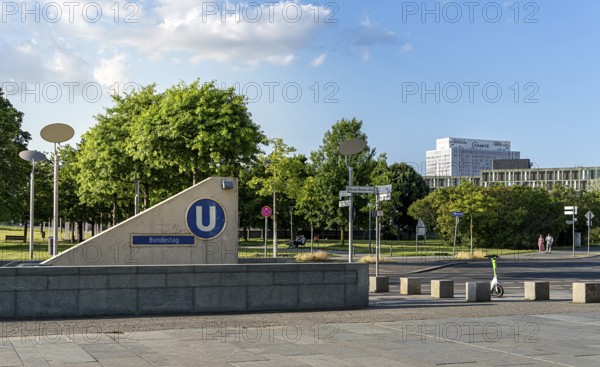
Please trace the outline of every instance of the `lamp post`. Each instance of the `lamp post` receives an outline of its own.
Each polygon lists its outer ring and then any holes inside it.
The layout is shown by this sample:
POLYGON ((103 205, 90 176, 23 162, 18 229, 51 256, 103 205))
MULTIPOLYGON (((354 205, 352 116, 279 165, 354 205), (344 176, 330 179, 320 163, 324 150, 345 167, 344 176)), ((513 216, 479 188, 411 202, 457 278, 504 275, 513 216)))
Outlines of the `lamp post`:
POLYGON ((293 234, 293 211, 294 207, 292 205, 290 208, 290 239, 293 244, 294 239, 293 234))
POLYGON ((53 199, 54 197, 53 214, 53 238, 52 255, 57 255, 58 251, 58 159, 57 144, 70 140, 74 134, 73 128, 68 125, 60 123, 46 125, 41 131, 41 137, 45 140, 54 144, 54 192, 53 199))
POLYGON ((134 179, 135 191, 134 210, 134 215, 135 215, 139 214, 140 198, 140 191, 138 175, 137 170, 135 172, 134 179))
POLYGON ((34 192, 35 194, 34 185, 35 167, 35 163, 41 161, 46 160, 46 156, 42 153, 38 151, 25 150, 20 152, 19 155, 24 160, 31 162, 32 168, 30 179, 30 218, 29 223, 30 227, 29 250, 29 259, 33 261, 33 253, 34 231, 34 192))
MULTIPOLYGON (((338 149, 339 154, 345 156, 346 166, 348 167, 349 181, 349 186, 353 186, 353 168, 349 165, 348 161, 348 157, 360 153, 366 146, 366 142, 362 139, 356 138, 347 141, 341 144, 338 149)), ((353 202, 353 195, 349 192, 349 199, 350 203, 349 208, 349 231, 348 235, 349 249, 349 263, 353 262, 353 202)))

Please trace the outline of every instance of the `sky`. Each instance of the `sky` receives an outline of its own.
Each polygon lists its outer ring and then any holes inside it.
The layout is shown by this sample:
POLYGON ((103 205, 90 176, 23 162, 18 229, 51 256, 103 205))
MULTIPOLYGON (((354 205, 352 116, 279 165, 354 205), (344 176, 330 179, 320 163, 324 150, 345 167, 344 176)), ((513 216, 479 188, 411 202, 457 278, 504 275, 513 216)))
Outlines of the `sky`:
POLYGON ((49 152, 54 148, 38 134, 45 125, 60 122, 73 126, 76 135, 67 143, 76 144, 83 133, 96 123, 94 117, 112 105, 111 93, 127 93, 154 82, 160 91, 180 82, 213 81, 224 87, 233 86, 248 97, 249 112, 269 138, 279 137, 305 155, 318 148, 333 123, 342 118, 362 119, 369 146, 387 155, 388 163, 407 162, 424 174, 426 150, 434 150, 436 138, 457 137, 511 141, 513 149, 539 167, 600 166, 600 156, 595 152, 600 132, 600 44, 597 39, 600 34, 600 1, 584 0, 575 2, 553 1, 321 1, 237 2, 184 0, 120 1, 3 1, 0 10, 0 85, 13 105, 25 114, 22 128, 33 135, 29 148, 49 152))

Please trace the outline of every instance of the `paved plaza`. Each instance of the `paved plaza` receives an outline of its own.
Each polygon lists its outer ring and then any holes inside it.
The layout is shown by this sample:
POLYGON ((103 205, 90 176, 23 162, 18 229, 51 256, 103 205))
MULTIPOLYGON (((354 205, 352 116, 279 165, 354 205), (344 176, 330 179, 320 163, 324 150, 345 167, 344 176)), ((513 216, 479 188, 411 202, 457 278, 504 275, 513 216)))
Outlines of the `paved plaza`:
POLYGON ((89 367, 158 366, 419 366, 600 366, 600 304, 572 304, 568 274, 598 279, 600 259, 596 257, 572 259, 564 253, 548 257, 534 257, 525 262, 506 259, 499 267, 500 280, 505 279, 506 296, 483 303, 465 303, 463 279, 484 280, 489 270, 484 262, 458 262, 451 264, 409 262, 383 265, 381 271, 393 275, 418 274, 423 277, 423 294, 414 296, 399 295, 397 280, 392 279, 390 293, 371 294, 369 309, 342 311, 241 314, 52 320, 27 320, 0 322, 0 367, 33 366, 89 367), (522 279, 529 279, 528 274, 551 282, 551 301, 523 301, 522 279), (441 278, 454 279, 456 284, 455 299, 431 300, 427 279, 441 278))

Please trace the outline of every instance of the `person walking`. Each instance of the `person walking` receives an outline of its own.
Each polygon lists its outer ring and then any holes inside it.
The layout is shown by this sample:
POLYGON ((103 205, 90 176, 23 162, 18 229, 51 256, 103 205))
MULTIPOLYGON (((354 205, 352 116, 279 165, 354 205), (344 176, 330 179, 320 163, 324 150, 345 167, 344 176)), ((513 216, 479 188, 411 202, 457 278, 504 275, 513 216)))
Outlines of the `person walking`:
POLYGON ((546 247, 545 251, 547 254, 551 254, 552 247, 553 241, 553 237, 548 233, 545 239, 546 245, 546 247))
POLYGON ((538 247, 539 253, 544 253, 544 238, 542 234, 540 234, 538 240, 538 247))

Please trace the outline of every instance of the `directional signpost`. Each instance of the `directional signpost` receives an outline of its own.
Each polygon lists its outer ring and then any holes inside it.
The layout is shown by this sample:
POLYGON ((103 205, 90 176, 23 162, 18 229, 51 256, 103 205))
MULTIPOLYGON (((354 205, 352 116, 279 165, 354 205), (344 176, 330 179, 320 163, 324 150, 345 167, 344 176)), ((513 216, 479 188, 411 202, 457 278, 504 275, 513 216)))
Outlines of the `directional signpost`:
POLYGON ((588 211, 585 215, 585 216, 587 220, 588 233, 587 244, 587 253, 589 256, 590 250, 590 228, 592 225, 592 219, 594 218, 594 214, 590 211, 588 211))
MULTIPOLYGON (((349 163, 349 157, 358 154, 366 148, 366 144, 365 140, 359 138, 355 138, 344 142, 338 147, 338 153, 345 157, 346 165, 348 169, 349 178, 348 183, 349 187, 353 185, 353 169, 349 163)), ((348 223, 349 221, 348 240, 348 245, 349 263, 352 263, 354 251, 353 246, 353 219, 354 213, 352 193, 350 193, 349 198, 350 201, 348 223)))
POLYGON ((261 210, 261 215, 265 218, 265 222, 264 243, 264 256, 266 259, 267 255, 267 248, 268 228, 268 218, 270 217, 272 213, 272 209, 268 206, 264 206, 261 210))
MULTIPOLYGON (((380 218, 384 216, 384 211, 379 209, 379 201, 386 200, 390 200, 391 198, 392 184, 387 185, 375 186, 353 186, 351 185, 347 186, 345 192, 349 194, 375 194, 376 202, 374 214, 376 221, 376 259, 375 266, 376 278, 379 274, 380 240, 380 218)), ((340 198, 342 198, 343 191, 340 191, 340 198)), ((342 207, 343 200, 338 204, 342 207)))
POLYGON ((451 215, 455 217, 455 231, 454 235, 453 254, 453 258, 455 255, 456 243, 457 233, 459 222, 459 218, 463 216, 464 214, 463 212, 455 211, 451 213, 453 214, 451 215))
POLYGON ((572 221, 570 221, 572 225, 572 238, 573 240, 572 255, 575 256, 575 223, 578 219, 574 217, 577 215, 577 206, 564 206, 564 214, 567 215, 571 215, 572 217, 572 221))

